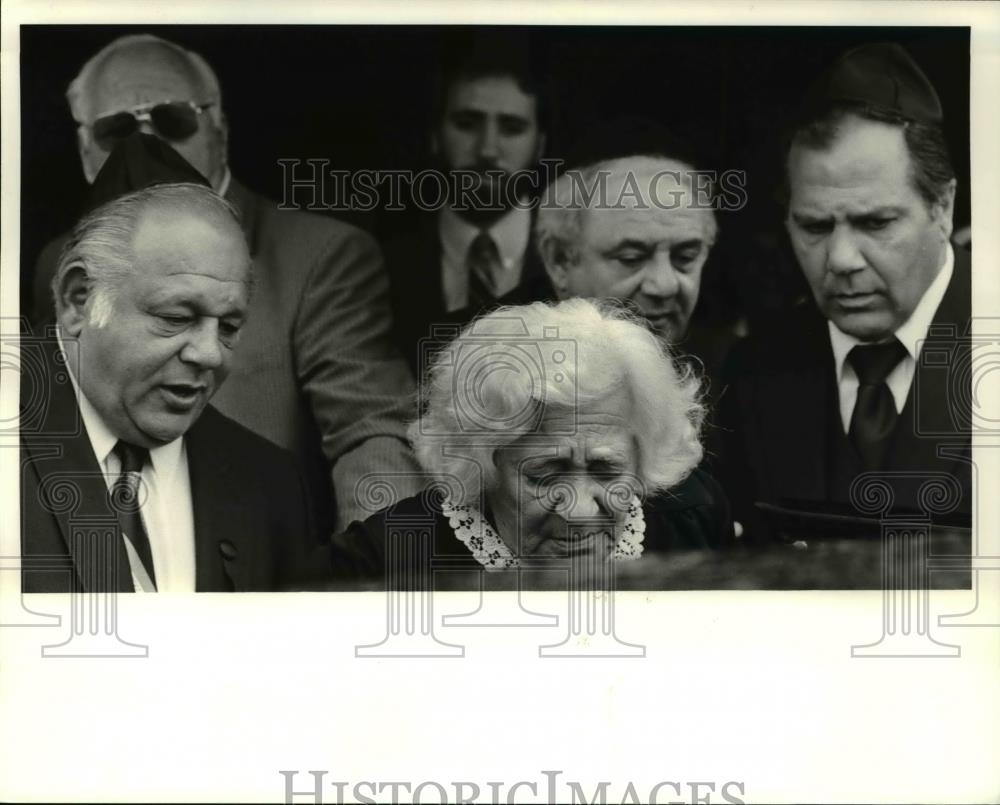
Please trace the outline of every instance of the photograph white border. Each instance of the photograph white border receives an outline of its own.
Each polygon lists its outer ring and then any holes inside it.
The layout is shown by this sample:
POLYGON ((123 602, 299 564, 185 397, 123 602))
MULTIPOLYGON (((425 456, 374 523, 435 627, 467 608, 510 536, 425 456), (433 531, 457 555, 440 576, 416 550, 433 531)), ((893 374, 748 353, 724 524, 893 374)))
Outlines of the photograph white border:
MULTIPOLYGON (((322 770, 332 782, 398 781, 537 782, 539 796, 522 787, 526 801, 544 801, 543 770, 559 770, 591 793, 598 781, 610 780, 618 802, 629 781, 642 798, 659 781, 714 781, 717 791, 728 781, 743 782, 745 802, 988 802, 1000 799, 1000 628, 933 628, 939 640, 961 645, 960 658, 852 659, 850 646, 878 639, 881 592, 620 593, 617 618, 622 639, 647 645, 645 659, 542 660, 537 655, 538 638, 528 629, 467 630, 461 659, 358 659, 354 645, 376 641, 384 630, 385 597, 379 594, 160 595, 119 597, 121 637, 150 646, 147 658, 42 658, 40 645, 58 641, 57 628, 0 628, 0 799, 7 801, 284 801, 283 770, 322 770)), ((0 297, 4 322, 16 321, 19 277, 19 25, 30 23, 480 23, 628 25, 972 25, 971 133, 974 316, 1000 318, 1000 198, 1000 103, 1000 10, 996 4, 903 2, 667 4, 630 2, 468 3, 173 2, 169 4, 8 1, 2 7, 2 229, 0 297)), ((981 475, 978 517, 980 553, 1000 557, 1000 517, 994 492, 1000 475, 1000 451, 977 445, 974 455, 981 475)), ((0 446, 0 558, 18 554, 17 449, 0 446)), ((933 592, 932 616, 968 610, 971 592, 933 592)), ((980 604, 1000 621, 1000 571, 984 574, 980 604)), ((2 421, 16 417, 18 389, 5 370, 0 395, 2 421)), ((0 571, 0 608, 19 605, 15 573, 0 571)), ((66 596, 27 599, 41 611, 66 611, 66 596)), ((1000 412, 1000 385, 994 377, 980 403, 1000 412)), ((649 69, 673 69, 668 54, 649 69)), ((337 802, 332 786, 322 801, 337 802)))

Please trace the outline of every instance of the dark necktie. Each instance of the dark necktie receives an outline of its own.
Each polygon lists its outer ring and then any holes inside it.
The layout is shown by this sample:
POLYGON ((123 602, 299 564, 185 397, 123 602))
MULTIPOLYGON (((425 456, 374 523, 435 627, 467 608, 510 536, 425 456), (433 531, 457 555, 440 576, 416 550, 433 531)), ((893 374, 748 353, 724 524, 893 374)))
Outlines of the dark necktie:
POLYGON ((150 457, 147 449, 119 440, 113 450, 121 462, 121 472, 112 489, 112 496, 118 510, 118 518, 122 533, 127 536, 139 557, 150 579, 155 587, 155 574, 150 543, 140 512, 141 503, 140 496, 141 470, 150 457))
POLYGON ((895 428, 898 417, 892 394, 885 381, 891 371, 907 353, 897 338, 885 343, 854 346, 847 357, 859 378, 857 397, 850 422, 849 437, 859 452, 866 470, 878 470, 882 468, 889 440, 895 428))
POLYGON ((487 231, 479 233, 470 245, 467 260, 469 275, 469 307, 477 311, 492 304, 496 298, 496 279, 502 266, 496 243, 487 231))

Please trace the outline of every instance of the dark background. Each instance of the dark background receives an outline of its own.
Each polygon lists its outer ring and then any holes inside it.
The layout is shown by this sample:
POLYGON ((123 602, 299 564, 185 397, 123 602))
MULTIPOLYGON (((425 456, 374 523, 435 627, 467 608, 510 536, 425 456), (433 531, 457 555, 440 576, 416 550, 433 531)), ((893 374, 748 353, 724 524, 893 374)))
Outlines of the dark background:
MULTIPOLYGON (((749 199, 746 209, 720 214, 721 239, 704 276, 702 310, 727 318, 800 291, 800 279, 790 260, 773 192, 780 175, 779 141, 783 124, 808 83, 843 50, 864 42, 894 40, 908 49, 938 90, 945 110, 946 132, 959 185, 955 215, 956 229, 969 223, 969 28, 897 28, 557 27, 513 29, 529 36, 554 90, 547 156, 562 157, 578 137, 603 119, 637 114, 658 120, 702 150, 709 168, 747 170, 749 199)), ((198 26, 22 26, 21 31, 22 217, 21 222, 22 310, 30 310, 31 270, 41 246, 72 224, 82 205, 86 188, 76 150, 75 131, 63 93, 84 62, 112 39, 127 33, 150 32, 201 53, 217 72, 230 125, 230 163, 233 173, 252 188, 278 198, 283 180, 278 158, 327 158, 336 169, 426 168, 429 97, 433 67, 457 29, 453 26, 198 26)), ((391 212, 340 215, 376 233, 392 227, 391 212)))

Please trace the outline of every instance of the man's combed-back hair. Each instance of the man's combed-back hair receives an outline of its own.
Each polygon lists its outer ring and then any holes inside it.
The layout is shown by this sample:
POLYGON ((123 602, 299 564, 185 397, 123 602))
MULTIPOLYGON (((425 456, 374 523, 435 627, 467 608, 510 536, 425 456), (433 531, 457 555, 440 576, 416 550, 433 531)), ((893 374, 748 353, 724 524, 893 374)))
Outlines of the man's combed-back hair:
POLYGON ((202 219, 239 226, 239 215, 233 206, 209 187, 192 183, 154 185, 119 197, 97 208, 82 218, 74 228, 62 252, 52 286, 57 308, 61 305, 58 291, 67 272, 76 267, 83 267, 92 284, 92 298, 89 316, 94 326, 103 327, 109 322, 113 313, 115 297, 122 279, 134 270, 133 238, 143 212, 154 205, 159 210, 193 213, 202 219))
MULTIPOLYGON (((536 247, 543 256, 552 247, 572 265, 579 260, 579 248, 582 240, 585 211, 596 208, 603 202, 605 194, 599 192, 600 184, 609 178, 633 171, 661 169, 668 173, 676 172, 681 186, 692 189, 695 170, 689 163, 657 152, 624 156, 588 164, 565 171, 547 188, 539 209, 535 226, 536 247)), ((714 243, 719 228, 713 211, 708 211, 705 235, 709 243, 714 243)), ((658 198, 651 203, 667 203, 670 198, 658 198)), ((655 188, 647 188, 650 193, 655 188)))
POLYGON ((436 126, 444 115, 449 91, 458 83, 498 77, 511 78, 524 93, 535 98, 538 129, 545 132, 550 122, 550 110, 551 93, 546 71, 531 36, 521 32, 502 29, 480 29, 472 31, 447 32, 441 46, 442 56, 433 75, 431 119, 436 126))

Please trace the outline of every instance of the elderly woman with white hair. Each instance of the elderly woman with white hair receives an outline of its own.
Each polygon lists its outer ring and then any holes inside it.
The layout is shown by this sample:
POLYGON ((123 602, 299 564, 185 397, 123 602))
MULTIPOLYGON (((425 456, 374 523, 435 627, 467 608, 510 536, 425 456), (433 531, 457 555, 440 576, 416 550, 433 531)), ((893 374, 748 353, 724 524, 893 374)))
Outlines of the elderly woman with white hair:
MULTIPOLYGON (((644 552, 719 547, 733 529, 722 491, 696 467, 703 455, 699 437, 703 414, 697 377, 678 369, 664 343, 620 306, 573 298, 560 303, 501 308, 475 321, 437 354, 423 390, 422 414, 409 430, 418 458, 434 480, 423 494, 395 502, 334 538, 340 577, 350 579, 381 576, 391 562, 495 571, 519 566, 544 567, 547 561, 585 554, 613 561, 640 561, 644 552)), ((385 483, 375 482, 360 494, 385 493, 385 483)))

